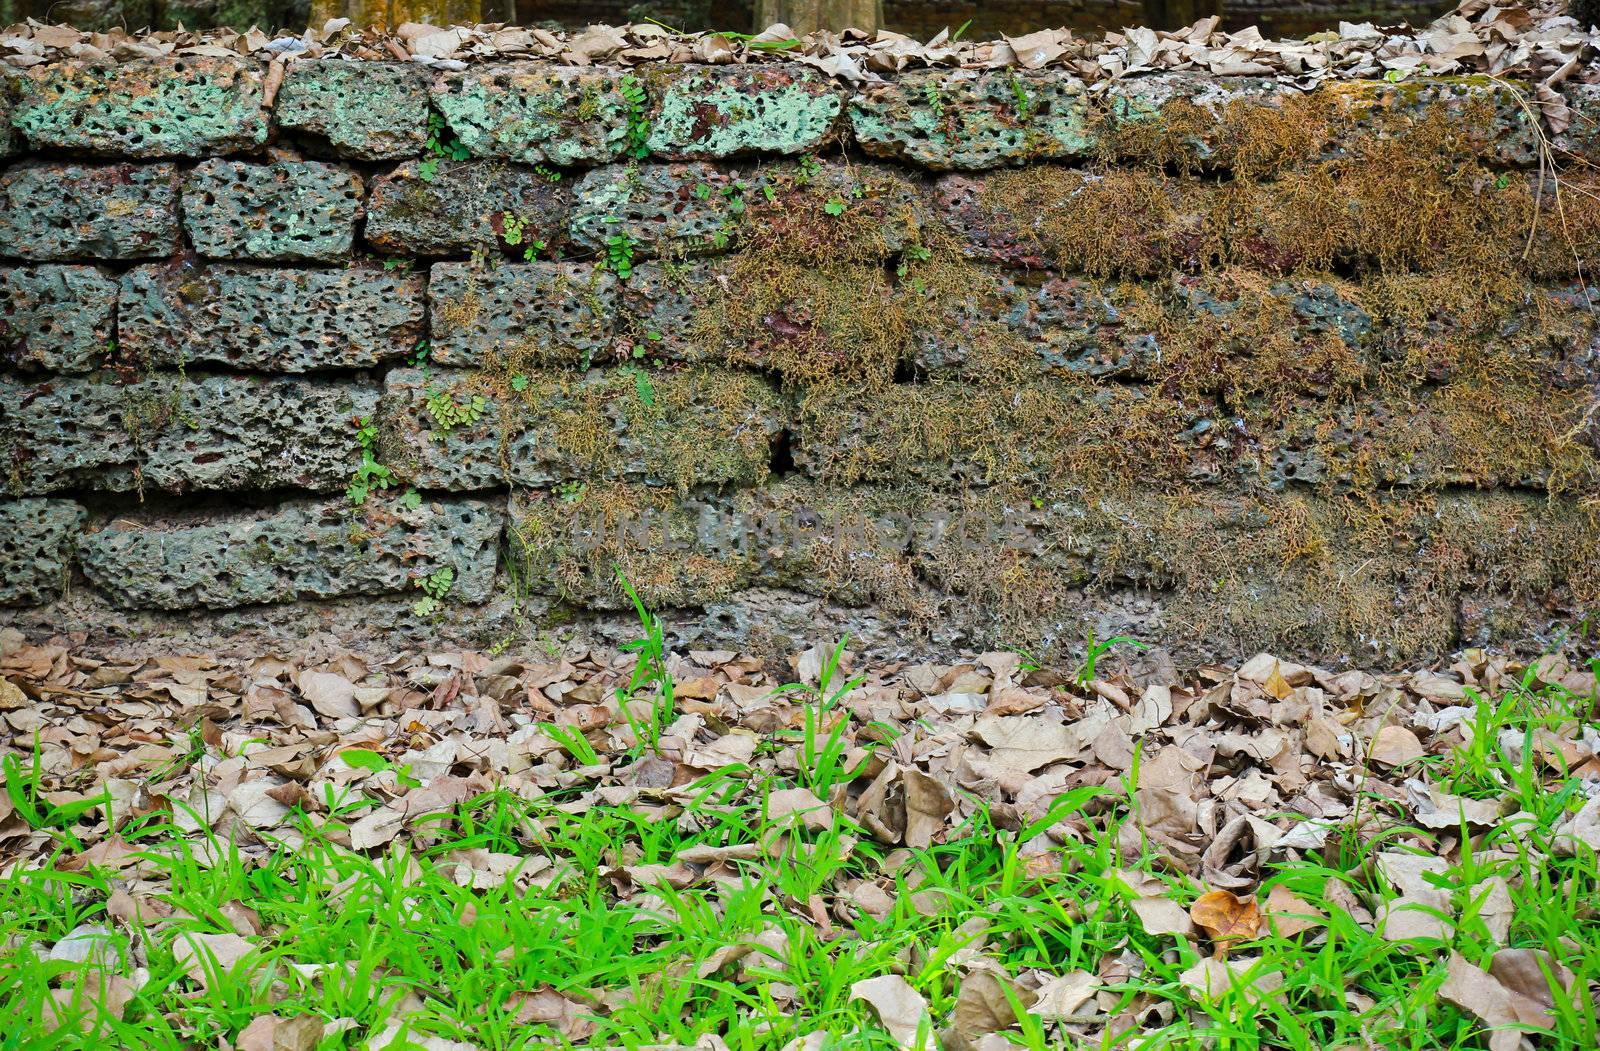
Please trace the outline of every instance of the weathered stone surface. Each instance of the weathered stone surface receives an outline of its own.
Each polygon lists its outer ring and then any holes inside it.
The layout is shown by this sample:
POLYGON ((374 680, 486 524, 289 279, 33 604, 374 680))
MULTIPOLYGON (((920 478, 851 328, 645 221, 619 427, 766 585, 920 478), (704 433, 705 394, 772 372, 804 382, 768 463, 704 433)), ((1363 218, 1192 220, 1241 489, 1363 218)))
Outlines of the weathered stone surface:
POLYGON ((463 146, 475 157, 500 158, 526 164, 591 165, 616 160, 627 145, 630 106, 621 90, 624 78, 632 76, 622 71, 571 67, 479 66, 443 75, 432 87, 431 99, 463 146))
POLYGON ((796 154, 813 152, 831 140, 843 106, 843 93, 828 78, 802 66, 668 66, 650 71, 648 82, 650 93, 648 149, 652 155, 674 160, 711 159, 763 153, 796 154))
POLYGON ((351 420, 374 413, 379 395, 375 384, 245 376, 183 376, 166 373, 124 384, 67 378, 36 383, 0 382, 0 464, 14 491, 29 495, 76 489, 193 491, 267 489, 289 486, 319 490, 343 489, 360 458, 351 420))
POLYGON ((707 369, 644 375, 621 371, 580 373, 533 371, 498 380, 502 387, 488 387, 471 372, 399 370, 388 373, 382 400, 382 459, 404 481, 426 489, 473 490, 506 485, 536 486, 617 479, 676 486, 746 484, 764 479, 786 412, 784 402, 769 384, 747 373, 707 369), (468 410, 476 397, 484 397, 481 413, 468 422, 445 427, 428 402, 468 410))
POLYGON ((472 500, 429 501, 409 509, 392 497, 374 496, 359 510, 342 501, 289 503, 261 511, 215 516, 199 514, 173 519, 145 516, 106 521, 79 539, 79 556, 84 575, 118 606, 138 608, 212 609, 351 595, 367 596, 412 591, 413 581, 446 567, 456 575, 446 601, 482 602, 492 594, 502 514, 488 503, 472 500))
POLYGON ((531 168, 494 161, 440 162, 432 170, 432 178, 423 178, 421 162, 408 163, 372 182, 365 233, 366 240, 380 251, 416 256, 466 255, 476 250, 498 247, 520 258, 542 241, 548 252, 561 247, 574 192, 566 179, 555 181, 531 168))
POLYGON ((112 336, 116 297, 116 281, 95 267, 48 265, 0 270, 0 364, 26 370, 36 369, 57 372, 86 372, 98 367, 104 360, 112 336))
POLYGON ((422 336, 425 299, 423 278, 369 267, 335 270, 262 268, 186 263, 137 267, 122 277, 118 310, 119 347, 125 356, 151 367, 168 368, 219 365, 238 369, 296 373, 339 368, 366 368, 408 355, 422 336))
POLYGON ((212 160, 203 162, 185 176, 183 195, 184 226, 197 252, 210 258, 335 262, 350 253, 357 221, 362 217, 362 180, 353 171, 326 163, 286 161, 264 164, 212 160))
POLYGON ((179 157, 196 158, 253 148, 266 142, 268 130, 259 65, 246 59, 187 57, 178 62, 70 63, 43 64, 29 68, 16 80, 19 96, 11 121, 34 147, 135 158, 179 157))
POLYGON ((429 107, 426 74, 415 66, 394 63, 356 62, 328 59, 290 63, 275 103, 275 119, 281 129, 313 135, 325 140, 340 155, 366 161, 403 159, 420 153, 426 141, 429 107))
POLYGON ((1567 152, 1592 164, 1600 163, 1600 84, 1566 84, 1562 90, 1570 112, 1570 122, 1566 130, 1552 136, 1552 144, 1556 149, 1567 152))
POLYGON ((935 170, 979 170, 1034 161, 1088 156, 1095 146, 1087 92, 1081 80, 1063 73, 951 73, 922 71, 897 75, 893 80, 861 88, 850 100, 850 119, 855 139, 869 155, 905 161, 935 170))
POLYGON ((570 231, 575 246, 603 254, 608 236, 624 235, 635 255, 674 258, 715 254, 754 240, 775 251, 806 253, 812 242, 829 237, 830 229, 848 225, 852 254, 890 255, 917 241, 928 217, 918 182, 887 165, 829 162, 799 164, 780 162, 746 170, 702 162, 605 167, 587 173, 578 184, 570 231))
POLYGON ((429 289, 432 355, 437 364, 454 366, 483 364, 490 357, 523 365, 601 362, 611 346, 611 328, 616 314, 616 279, 611 273, 588 263, 536 262, 481 268, 469 263, 439 263, 432 266, 429 289))
POLYGON ((22 163, 0 174, 0 241, 7 255, 33 260, 116 260, 166 256, 179 249, 178 170, 170 164, 93 166, 22 163))
POLYGON ((74 538, 84 517, 84 509, 74 502, 62 500, 24 499, 10 501, 0 500, 0 605, 33 605, 50 601, 58 595, 67 581, 74 538))

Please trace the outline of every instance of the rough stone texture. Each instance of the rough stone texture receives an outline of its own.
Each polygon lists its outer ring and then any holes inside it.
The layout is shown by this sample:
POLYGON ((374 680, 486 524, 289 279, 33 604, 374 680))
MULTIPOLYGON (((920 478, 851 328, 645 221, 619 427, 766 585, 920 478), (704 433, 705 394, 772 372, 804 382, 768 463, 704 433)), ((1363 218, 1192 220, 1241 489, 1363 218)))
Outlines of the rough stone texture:
POLYGON ((367 368, 411 354, 422 336, 425 299, 423 278, 369 267, 343 270, 296 270, 201 264, 191 260, 175 264, 138 267, 123 275, 118 303, 119 347, 124 356, 147 366, 169 368, 214 365, 240 369, 296 373, 345 368, 367 368))
POLYGON ((93 266, 44 265, 0 270, 0 364, 11 368, 73 373, 91 371, 103 362, 113 330, 116 293, 115 280, 93 266))
POLYGON ((445 74, 432 87, 431 99, 463 146, 475 157, 499 158, 526 164, 591 165, 616 160, 627 144, 630 107, 621 90, 624 75, 621 71, 566 67, 483 66, 445 74))
POLYGON ((548 252, 561 248, 573 196, 569 179, 554 181, 534 169, 495 161, 441 162, 434 167, 432 178, 423 178, 419 162, 405 164, 372 182, 365 233, 366 241, 381 251, 412 256, 468 255, 476 250, 498 247, 520 258, 537 242, 543 242, 548 252), (507 214, 524 224, 515 236, 515 245, 508 242, 507 214))
POLYGON ((1035 161, 1089 156, 1095 146, 1088 95, 1082 81, 1063 73, 948 73, 920 72, 900 74, 886 83, 865 86, 850 99, 850 121, 856 141, 870 155, 908 162, 935 170, 980 170, 1035 161))
POLYGON ((483 365, 488 357, 521 364, 600 363, 609 352, 616 311, 616 279, 611 273, 586 262, 505 263, 486 270, 469 263, 439 263, 432 266, 429 287, 432 357, 439 365, 483 365))
POLYGON ((421 152, 426 140, 429 108, 426 74, 415 66, 391 63, 353 62, 329 59, 297 62, 290 64, 273 109, 279 128, 315 136, 327 142, 338 155, 364 161, 395 160, 411 157, 421 152))
POLYGON ((427 501, 415 509, 403 507, 395 498, 374 496, 359 510, 342 501, 289 503, 262 511, 212 516, 118 518, 102 523, 79 539, 79 557, 85 577, 119 606, 166 609, 214 609, 289 601, 412 591, 413 581, 445 566, 455 570, 450 599, 478 603, 489 597, 493 587, 502 515, 488 504, 473 500, 427 501))
POLYGON ((49 601, 59 594, 67 580, 73 545, 84 517, 84 509, 76 503, 63 500, 24 499, 10 501, 0 500, 0 605, 31 605, 49 601))
POLYGON ((1552 137, 1554 146, 1592 164, 1600 163, 1600 84, 1571 84, 1564 86, 1563 91, 1570 113, 1570 123, 1564 131, 1552 137))
POLYGON ((250 60, 185 56, 176 63, 142 61, 117 64, 64 63, 33 66, 15 80, 19 95, 11 120, 33 147, 135 158, 196 158, 254 148, 266 142, 268 131, 259 66, 250 60))
POLYGON ((842 220, 829 211, 830 204, 847 212, 856 248, 875 244, 885 257, 915 243, 927 219, 919 183, 885 164, 847 164, 832 160, 808 164, 780 162, 746 170, 702 162, 605 167, 587 173, 577 186, 570 235, 575 247, 602 254, 609 236, 626 235, 636 257, 655 256, 671 258, 716 254, 755 240, 775 242, 794 232, 823 229, 842 220))
POLYGON ((92 166, 25 163, 7 169, 0 177, 0 242, 6 255, 33 260, 118 260, 167 256, 179 249, 178 170, 169 164, 92 166))
POLYGON ((679 66, 650 71, 648 82, 650 96, 648 148, 652 155, 672 160, 711 159, 770 153, 794 155, 816 151, 831 139, 843 106, 843 93, 830 79, 801 66, 679 66))
POLYGON ((264 164, 212 160, 203 162, 185 176, 183 195, 184 226, 197 252, 210 258, 335 262, 350 253, 357 221, 362 217, 362 179, 352 171, 326 163, 286 161, 264 164))
POLYGON ((523 391, 487 389, 468 372, 399 370, 388 373, 382 404, 382 458, 404 481, 426 489, 473 490, 507 485, 538 486, 616 479, 680 486, 754 482, 766 477, 775 441, 785 421, 785 406, 770 385, 749 374, 718 370, 654 374, 646 396, 636 378, 621 372, 529 372, 523 391), (476 394, 487 398, 481 418, 444 430, 426 405, 430 396, 445 398, 464 408, 476 394))
POLYGON ((20 496, 74 489, 195 491, 300 488, 326 491, 343 489, 360 458, 352 420, 375 413, 379 391, 374 384, 244 376, 158 374, 128 384, 65 378, 30 384, 0 381, 0 472, 20 496))

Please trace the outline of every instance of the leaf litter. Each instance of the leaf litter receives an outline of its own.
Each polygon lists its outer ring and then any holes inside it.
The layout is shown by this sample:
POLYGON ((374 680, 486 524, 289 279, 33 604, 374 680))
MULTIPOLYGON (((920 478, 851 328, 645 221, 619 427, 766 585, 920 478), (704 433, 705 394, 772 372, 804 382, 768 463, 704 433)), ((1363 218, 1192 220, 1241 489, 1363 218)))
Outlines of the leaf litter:
POLYGON ((737 652, 567 652, 535 658, 470 652, 132 656, 63 637, 33 642, 0 632, 0 713, 7 785, 0 802, 0 861, 7 911, 2 970, 32 977, 0 991, 42 1030, 78 1036, 157 1022, 178 1042, 217 1038, 236 1048, 615 1046, 725 1048, 765 1002, 774 1013, 742 1036, 754 1046, 818 1048, 851 1032, 877 1030, 898 1047, 992 1047, 1204 1033, 1220 1011, 1254 1018, 1261 1047, 1298 1047, 1295 1029, 1349 1047, 1405 1030, 1417 1009, 1473 1047, 1562 1046, 1596 1032, 1600 819, 1596 673, 1551 656, 1531 664, 1470 650, 1446 668, 1401 675, 1310 668, 1270 655, 1176 676, 1164 662, 1102 662, 1099 680, 1021 666, 1014 654, 984 654, 946 665, 855 663, 843 646, 812 648, 778 670, 737 652), (423 893, 444 895, 453 938, 508 902, 531 918, 587 900, 611 923, 649 927, 625 942, 649 958, 647 976, 620 957, 569 967, 519 964, 550 949, 509 943, 492 952, 495 1030, 472 1024, 478 995, 309 938, 272 890, 289 857, 346 861, 315 905, 336 914, 375 881, 399 888, 398 923, 426 924, 423 893), (1354 947, 1385 962, 1334 991, 1307 984, 1307 969, 1354 947), (698 987, 737 992, 745 1009, 710 1020, 667 990, 698 987), (227 1022, 191 1008, 232 988, 250 993, 227 1022), (694 944, 662 934, 697 909, 710 921, 694 944), (1285 1021, 1335 1004, 1349 1023, 1285 1021), (63 878, 80 886, 65 898, 25 890, 63 878), (229 888, 203 903, 190 891, 210 877, 229 888))

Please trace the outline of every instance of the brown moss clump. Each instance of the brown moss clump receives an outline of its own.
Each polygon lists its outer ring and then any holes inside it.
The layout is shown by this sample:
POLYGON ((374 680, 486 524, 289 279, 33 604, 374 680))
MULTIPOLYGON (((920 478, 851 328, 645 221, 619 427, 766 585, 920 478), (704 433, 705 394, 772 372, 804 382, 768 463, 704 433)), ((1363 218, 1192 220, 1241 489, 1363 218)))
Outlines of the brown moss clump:
POLYGON ((1185 174, 1202 169, 1227 169, 1243 180, 1259 178, 1317 158, 1328 148, 1336 106, 1328 92, 1276 92, 1266 96, 1243 95, 1215 105, 1203 105, 1186 98, 1169 99, 1156 110, 1141 107, 1137 99, 1116 99, 1097 125, 1098 153, 1106 163, 1129 163, 1153 169, 1173 168, 1185 174))
POLYGON ((1197 269, 1221 257, 1224 231, 1216 223, 1216 200, 1214 188, 1199 181, 1170 179, 1160 173, 1114 170, 1090 172, 1040 165, 996 174, 986 179, 979 205, 992 222, 1010 222, 1012 234, 1048 256, 1062 269, 1079 271, 1099 277, 1121 274, 1151 276, 1174 269, 1197 269))

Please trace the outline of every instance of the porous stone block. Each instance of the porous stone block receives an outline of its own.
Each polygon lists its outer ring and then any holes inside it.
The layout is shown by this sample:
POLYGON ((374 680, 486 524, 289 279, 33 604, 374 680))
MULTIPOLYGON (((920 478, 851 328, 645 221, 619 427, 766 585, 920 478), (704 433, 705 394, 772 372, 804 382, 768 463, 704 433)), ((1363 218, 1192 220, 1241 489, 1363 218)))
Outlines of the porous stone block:
POLYGON ((184 225, 197 252, 209 258, 335 262, 350 253, 357 221, 362 217, 362 179, 349 169, 319 162, 282 161, 268 164, 212 160, 203 162, 185 176, 183 195, 184 225))
POLYGON ((255 148, 266 142, 268 131, 259 64, 243 58, 186 57, 177 61, 140 61, 117 63, 66 62, 35 65, 15 79, 19 96, 11 121, 33 147, 133 158, 197 158, 255 148))
POLYGON ((549 252, 561 248, 573 196, 570 181, 544 175, 532 168, 493 161, 407 163, 372 181, 365 232, 366 240, 380 251, 411 256, 467 255, 477 250, 498 248, 520 257, 541 241, 549 252))
POLYGON ((1083 82, 1062 72, 947 72, 917 71, 859 89, 850 102, 850 122, 856 142, 870 155, 898 160, 937 170, 982 170, 1033 161, 1085 157, 1095 146, 1090 104, 1083 82))
POLYGON ((524 164, 589 165, 605 163, 621 157, 628 140, 630 105, 622 93, 623 81, 633 75, 620 70, 549 66, 490 65, 444 74, 432 86, 431 99, 453 132, 472 157, 500 158, 524 164))
POLYGON ((150 367, 169 368, 215 365, 245 370, 298 373, 345 368, 367 368, 412 353, 424 330, 425 295, 423 278, 369 266, 334 270, 266 268, 184 263, 138 267, 122 276, 118 311, 119 346, 123 354, 150 367))
POLYGON ((19 369, 70 373, 92 371, 104 361, 112 335, 116 300, 116 281, 95 267, 48 264, 0 270, 0 363, 19 369))
POLYGON ((647 79, 650 95, 648 148, 651 155, 673 160, 712 159, 771 153, 792 155, 816 151, 831 139, 843 107, 843 93, 831 80, 804 66, 791 65, 697 66, 664 67, 651 70, 647 79))
POLYGON ((416 156, 426 143, 429 108, 426 74, 414 65, 328 59, 294 62, 289 66, 275 103, 275 117, 279 128, 324 139, 338 155, 365 161, 394 160, 416 156))
POLYGON ((84 518, 84 509, 77 503, 65 500, 21 499, 0 502, 0 605, 35 605, 50 601, 58 595, 67 581, 74 539, 84 518))
POLYGON ((372 495, 361 509, 342 501, 285 503, 260 511, 216 515, 194 514, 168 519, 150 515, 103 521, 79 540, 80 563, 86 577, 115 604, 124 608, 213 609, 301 600, 413 592, 415 581, 445 567, 454 572, 454 582, 444 601, 483 602, 492 593, 503 514, 493 506, 477 500, 431 500, 409 509, 393 496, 372 495))
POLYGON ((429 289, 432 354, 435 363, 454 366, 483 364, 489 357, 530 364, 602 362, 611 344, 611 329, 616 313, 616 280, 614 274, 588 263, 540 262, 503 264, 487 269, 468 263, 439 263, 432 266, 429 289))
POLYGON ((382 460, 403 480, 424 489, 473 490, 513 484, 526 487, 618 478, 679 487, 757 482, 766 476, 776 438, 787 420, 784 402, 768 382, 749 374, 715 369, 652 373, 595 370, 588 373, 534 371, 498 377, 491 383, 471 372, 397 369, 387 374, 382 402, 382 460))
POLYGON ((604 253, 608 237, 624 236, 635 256, 683 257, 713 254, 753 242, 793 254, 811 254, 846 227, 850 255, 890 255, 917 241, 928 217, 918 182, 887 165, 831 162, 777 162, 750 170, 702 162, 617 166, 595 169, 578 183, 571 223, 572 243, 591 252, 604 253))
POLYGON ((343 489, 360 459, 352 420, 375 412, 379 391, 374 383, 226 375, 192 376, 164 373, 127 383, 61 377, 40 383, 0 382, 0 461, 14 490, 29 496, 71 489, 196 491, 297 487, 323 491, 343 489))
POLYGON ((0 174, 0 241, 7 255, 32 260, 115 260, 160 257, 177 252, 182 244, 178 216, 178 171, 171 164, 94 166, 70 164, 23 163, 0 174))

